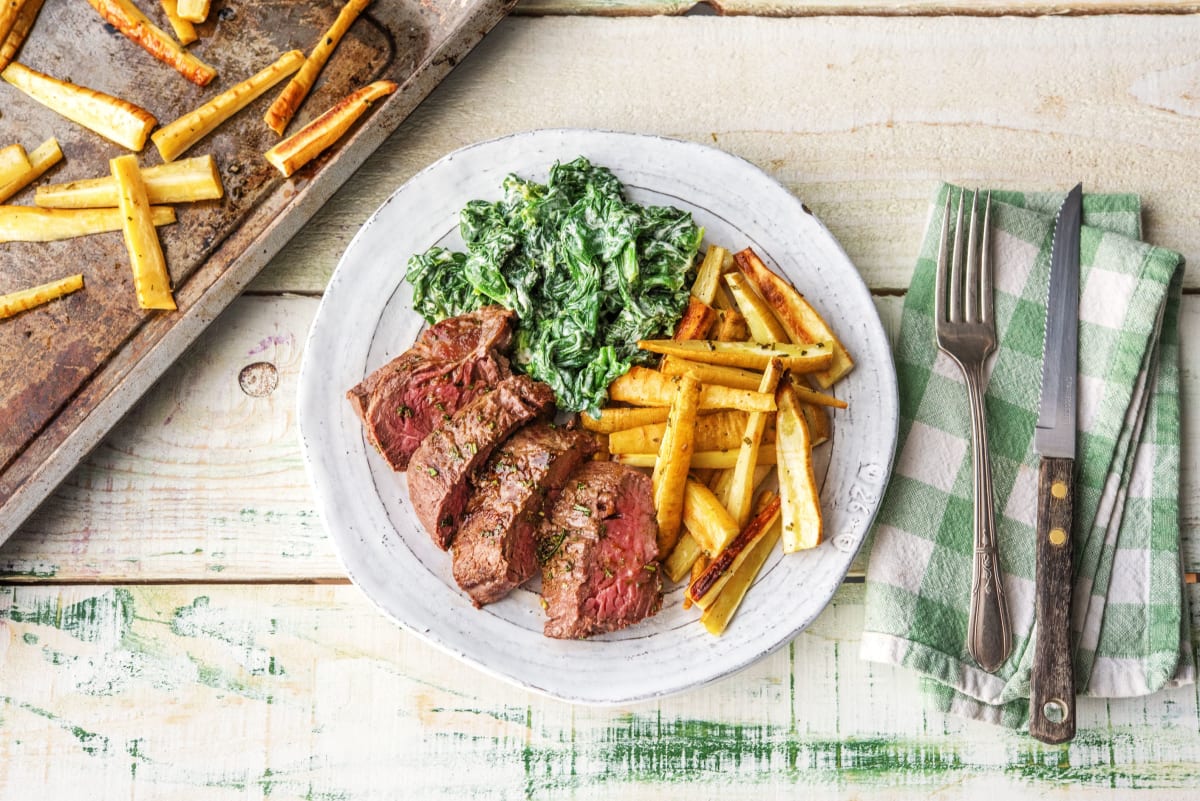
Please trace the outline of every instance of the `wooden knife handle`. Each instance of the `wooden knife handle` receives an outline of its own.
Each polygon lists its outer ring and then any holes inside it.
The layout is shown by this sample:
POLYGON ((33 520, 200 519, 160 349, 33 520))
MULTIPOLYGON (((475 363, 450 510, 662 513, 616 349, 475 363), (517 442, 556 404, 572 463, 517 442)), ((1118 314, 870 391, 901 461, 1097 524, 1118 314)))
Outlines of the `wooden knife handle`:
POLYGON ((1065 742, 1074 737, 1076 701, 1070 624, 1073 587, 1072 552, 1073 480, 1073 459, 1043 457, 1039 475, 1036 544, 1036 611, 1037 633, 1031 679, 1030 734, 1040 741, 1053 744, 1065 742))

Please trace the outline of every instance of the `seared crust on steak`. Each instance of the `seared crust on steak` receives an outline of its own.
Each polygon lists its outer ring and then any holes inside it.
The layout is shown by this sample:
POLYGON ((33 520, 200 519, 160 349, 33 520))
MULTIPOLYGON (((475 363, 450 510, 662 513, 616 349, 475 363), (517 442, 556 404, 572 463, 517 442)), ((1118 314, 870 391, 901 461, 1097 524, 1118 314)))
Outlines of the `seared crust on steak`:
POLYGON ((543 562, 543 602, 549 617, 543 631, 548 636, 558 638, 580 638, 624 628, 658 612, 662 603, 662 586, 656 541, 657 528, 649 476, 619 463, 590 461, 581 466, 568 480, 557 500, 547 508, 541 532, 540 554, 543 562))
POLYGON ((394 470, 405 470, 412 455, 430 432, 447 420, 458 409, 492 388, 501 380, 511 374, 508 361, 501 353, 511 342, 514 313, 499 306, 488 306, 473 312, 444 320, 423 331, 411 349, 375 371, 347 392, 347 398, 362 421, 369 440, 394 470))
POLYGON ((447 549, 459 526, 471 492, 470 477, 488 458, 494 449, 519 427, 552 411, 555 396, 549 386, 522 375, 514 375, 503 380, 492 390, 457 410, 450 419, 430 433, 412 455, 407 475, 410 498, 417 516, 440 548, 447 549))
POLYGON ((573 471, 596 451, 597 443, 591 435, 546 423, 534 423, 519 430, 496 450, 474 479, 474 493, 469 500, 465 518, 453 540, 453 572, 456 581, 477 606, 495 602, 535 575, 538 569, 537 539, 544 503, 553 501, 573 471))

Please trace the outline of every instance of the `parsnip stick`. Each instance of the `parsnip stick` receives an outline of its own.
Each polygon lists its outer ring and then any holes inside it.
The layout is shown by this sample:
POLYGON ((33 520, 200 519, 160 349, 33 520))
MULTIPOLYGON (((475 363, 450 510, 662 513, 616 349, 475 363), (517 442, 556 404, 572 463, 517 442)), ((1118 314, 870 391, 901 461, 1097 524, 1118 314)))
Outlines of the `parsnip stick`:
POLYGON ((200 86, 206 86, 217 74, 216 70, 186 50, 167 33, 155 25, 129 0, 87 0, 106 22, 110 23, 128 38, 139 45, 154 57, 175 69, 190 81, 200 86))
POLYGON ((140 151, 144 146, 147 137, 158 121, 151 113, 132 103, 95 90, 62 81, 28 68, 17 62, 12 62, 0 73, 0 77, 48 108, 108 139, 131 150, 140 151))
POLYGON ((42 175, 52 166, 62 160, 63 155, 56 138, 51 138, 27 154, 31 166, 28 171, 6 184, 0 182, 0 204, 27 186, 42 175))
MULTIPOLYGON (((222 198, 223 188, 214 158, 211 154, 140 169, 150 204, 166 204, 222 198)), ((67 183, 42 186, 37 189, 34 200, 36 205, 48 208, 94 208, 115 207, 119 204, 117 184, 111 175, 104 177, 80 180, 67 183)))
POLYGON ((141 308, 173 310, 177 308, 171 292, 170 279, 156 230, 152 222, 150 207, 135 156, 127 155, 112 159, 109 164, 119 192, 119 206, 122 217, 124 239, 131 261, 138 304, 141 308))
POLYGON ((398 84, 391 81, 376 81, 352 93, 300 130, 277 144, 266 152, 265 158, 286 177, 290 177, 293 173, 339 139, 368 108, 373 101, 390 94, 398 88, 398 84))
MULTIPOLYGON (((122 215, 118 208, 88 209, 50 209, 22 206, 0 206, 0 243, 15 241, 40 242, 53 241, 106 232, 122 230, 122 215)), ((168 206, 155 206, 150 209, 155 227, 175 223, 174 209, 168 206)))
POLYGON ((210 10, 210 0, 178 0, 178 13, 181 18, 190 22, 197 23, 203 22, 206 20, 210 10))
POLYGON ((303 54, 297 49, 281 55, 275 62, 251 77, 235 85, 191 112, 164 126, 154 133, 151 138, 164 160, 168 162, 173 160, 232 116, 298 68, 303 62, 303 54))
POLYGON ((320 39, 299 70, 272 104, 264 116, 264 121, 277 134, 282 134, 311 89, 324 65, 350 26, 372 0, 350 0, 342 8, 334 22, 320 39))
POLYGON ((26 0, 19 8, 7 35, 0 34, 0 72, 16 57, 45 0, 26 0))
POLYGON ((83 287, 83 277, 80 273, 68 277, 27 289, 14 292, 0 296, 0 319, 11 317, 17 314, 47 303, 53 300, 79 290, 83 287))
POLYGON ((4 43, 7 39, 11 30, 13 29, 22 11, 26 0, 0 0, 0 44, 4 43))
POLYGON ((13 182, 32 169, 32 165, 23 147, 19 144, 12 144, 0 148, 0 186, 13 182))
POLYGON ((191 21, 180 16, 178 9, 178 0, 160 0, 164 12, 180 44, 185 45, 189 44, 198 38, 194 25, 191 21))
POLYGON ((658 553, 667 554, 675 547, 682 523, 690 456, 693 451, 693 434, 701 390, 699 382, 690 376, 683 376, 678 381, 652 476, 652 482, 658 525, 658 553))
MULTIPOLYGON (((720 451, 697 451, 692 454, 690 465, 693 470, 702 469, 719 469, 734 468, 740 451, 731 449, 720 451)), ((612 461, 635 467, 654 468, 658 461, 658 453, 637 453, 635 454, 612 454, 612 461)), ((776 448, 759 448, 758 465, 775 465, 777 461, 776 448)))

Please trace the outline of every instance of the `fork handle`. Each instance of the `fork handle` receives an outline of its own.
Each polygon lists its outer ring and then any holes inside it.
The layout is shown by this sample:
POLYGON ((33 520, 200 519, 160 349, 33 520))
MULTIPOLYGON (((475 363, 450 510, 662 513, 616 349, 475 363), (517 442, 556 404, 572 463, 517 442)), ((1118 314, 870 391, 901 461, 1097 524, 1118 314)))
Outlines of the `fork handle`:
POLYGON ((1011 626, 1000 566, 995 525, 992 478, 985 422, 981 368, 965 371, 972 425, 972 441, 974 500, 974 553, 968 635, 968 652, 984 671, 994 672, 1002 666, 1011 651, 1011 626))

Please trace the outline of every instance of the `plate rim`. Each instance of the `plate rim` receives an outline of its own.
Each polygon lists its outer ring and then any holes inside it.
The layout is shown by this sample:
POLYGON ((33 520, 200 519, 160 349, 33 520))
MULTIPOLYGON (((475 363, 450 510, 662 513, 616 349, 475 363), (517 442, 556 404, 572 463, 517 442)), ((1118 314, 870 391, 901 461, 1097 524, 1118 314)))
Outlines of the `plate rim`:
MULTIPOLYGON (((855 557, 866 542, 882 502, 882 491, 894 468, 899 428, 899 397, 893 350, 874 304, 872 292, 837 238, 800 198, 764 169, 742 157, 702 143, 660 135, 603 129, 567 127, 524 130, 466 144, 438 158, 402 182, 368 216, 346 246, 326 286, 307 335, 297 386, 297 420, 303 463, 322 523, 334 546, 339 561, 351 582, 394 623, 440 650, 481 671, 510 684, 558 700, 592 706, 611 706, 655 700, 707 686, 750 667, 794 640, 826 609, 843 582, 855 557), (324 314, 337 294, 329 292, 350 267, 350 259, 363 240, 372 234, 388 206, 405 190, 468 151, 497 146, 510 140, 592 136, 643 141, 693 149, 696 153, 728 159, 777 187, 797 211, 810 217, 851 271, 840 280, 852 280, 871 305, 872 314, 863 322, 870 328, 870 337, 884 343, 888 357, 886 366, 876 365, 887 385, 880 388, 879 396, 887 401, 885 434, 890 442, 883 455, 883 484, 852 550, 847 553, 830 596, 809 615, 789 626, 785 635, 701 677, 661 684, 644 692, 627 693, 614 697, 574 693, 543 686, 535 679, 501 670, 435 633, 435 629, 405 619, 371 592, 349 562, 349 539, 335 525, 327 509, 325 488, 309 434, 313 419, 308 413, 314 367, 309 354, 315 353, 314 344, 324 333, 324 314)), ((620 176, 620 165, 612 165, 612 170, 620 176)))

